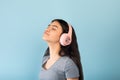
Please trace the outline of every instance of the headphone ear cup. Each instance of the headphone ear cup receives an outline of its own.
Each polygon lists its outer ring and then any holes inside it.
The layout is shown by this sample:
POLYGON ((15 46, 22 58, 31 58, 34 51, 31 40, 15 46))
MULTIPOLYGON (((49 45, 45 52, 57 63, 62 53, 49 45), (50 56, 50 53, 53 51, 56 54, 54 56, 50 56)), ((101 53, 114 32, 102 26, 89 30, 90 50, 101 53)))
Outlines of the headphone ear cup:
POLYGON ((66 46, 70 44, 71 42, 71 40, 68 34, 67 33, 63 33, 60 38, 60 43, 62 46, 66 46))

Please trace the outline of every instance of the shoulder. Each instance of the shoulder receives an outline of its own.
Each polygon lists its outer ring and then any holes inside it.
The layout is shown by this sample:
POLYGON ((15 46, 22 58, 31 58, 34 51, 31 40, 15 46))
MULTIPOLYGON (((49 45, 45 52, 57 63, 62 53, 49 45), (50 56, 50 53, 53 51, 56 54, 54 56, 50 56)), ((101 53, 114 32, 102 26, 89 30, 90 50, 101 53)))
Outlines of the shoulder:
POLYGON ((66 64, 74 64, 74 62, 70 57, 66 56, 63 57, 63 58, 66 64))
POLYGON ((65 67, 73 66, 77 66, 76 65, 73 60, 69 57, 65 57, 65 67))
POLYGON ((76 66, 76 65, 73 60, 69 57, 68 56, 64 56, 63 58, 62 56, 62 61, 64 68, 65 69, 70 67, 73 66, 73 67, 76 66))
POLYGON ((46 62, 49 57, 50 56, 44 56, 42 60, 42 63, 46 62))

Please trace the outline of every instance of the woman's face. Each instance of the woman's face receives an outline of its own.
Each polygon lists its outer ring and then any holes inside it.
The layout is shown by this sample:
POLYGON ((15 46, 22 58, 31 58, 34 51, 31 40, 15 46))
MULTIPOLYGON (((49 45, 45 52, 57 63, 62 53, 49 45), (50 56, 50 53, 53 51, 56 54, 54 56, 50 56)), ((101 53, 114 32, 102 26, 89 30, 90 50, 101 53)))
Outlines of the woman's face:
POLYGON ((58 23, 60 22, 55 21, 51 23, 50 23, 45 31, 44 30, 43 38, 45 41, 55 43, 59 42, 60 37, 62 32, 62 28, 60 24, 58 23))

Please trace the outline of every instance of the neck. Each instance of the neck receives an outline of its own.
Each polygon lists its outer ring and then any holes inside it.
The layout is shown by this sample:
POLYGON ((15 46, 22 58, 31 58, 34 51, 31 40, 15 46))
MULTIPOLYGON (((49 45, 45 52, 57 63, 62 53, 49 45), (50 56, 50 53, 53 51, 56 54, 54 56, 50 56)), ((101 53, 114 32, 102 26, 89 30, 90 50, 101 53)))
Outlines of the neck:
POLYGON ((50 59, 53 59, 60 58, 60 57, 59 53, 61 48, 60 49, 60 44, 58 43, 51 44, 53 43, 49 44, 48 43, 50 54, 50 59))

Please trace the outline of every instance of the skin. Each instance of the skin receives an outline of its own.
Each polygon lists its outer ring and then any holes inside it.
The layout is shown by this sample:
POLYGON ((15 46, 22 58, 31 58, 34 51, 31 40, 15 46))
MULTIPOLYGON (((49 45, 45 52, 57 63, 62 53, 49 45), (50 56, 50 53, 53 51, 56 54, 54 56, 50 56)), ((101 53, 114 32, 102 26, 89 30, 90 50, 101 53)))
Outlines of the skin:
MULTIPOLYGON (((59 40, 62 32, 62 28, 60 24, 58 23, 60 22, 55 21, 51 23, 50 23, 45 31, 43 35, 43 41, 44 39, 47 43, 50 51, 50 57, 44 66, 45 69, 49 69, 51 66, 52 68, 52 65, 62 56, 58 56, 60 55, 58 54, 61 48, 60 49, 60 45, 59 40)), ((77 78, 68 78, 70 79, 66 79, 69 80, 80 80, 77 78)))

